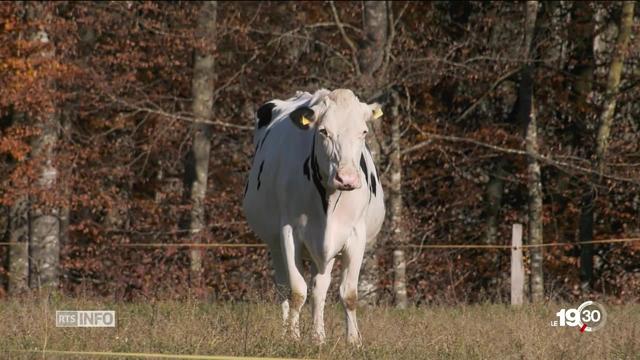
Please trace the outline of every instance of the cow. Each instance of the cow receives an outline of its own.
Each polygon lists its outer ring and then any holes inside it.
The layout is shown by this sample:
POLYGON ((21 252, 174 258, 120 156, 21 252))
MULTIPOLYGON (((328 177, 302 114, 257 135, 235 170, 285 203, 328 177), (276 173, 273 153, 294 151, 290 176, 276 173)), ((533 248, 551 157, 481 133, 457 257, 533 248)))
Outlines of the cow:
POLYGON ((314 93, 298 92, 296 96, 286 100, 271 100, 257 109, 254 139, 255 153, 245 190, 243 205, 245 215, 250 227, 269 248, 282 310, 283 324, 295 338, 299 338, 299 315, 307 296, 307 285, 303 276, 302 259, 310 259, 312 271, 311 296, 313 319, 313 338, 320 343, 324 342, 325 335, 323 315, 326 296, 335 259, 340 255, 343 266, 339 293, 345 312, 348 343, 361 345, 361 336, 357 326, 356 315, 358 279, 366 245, 371 246, 381 228, 385 213, 383 192, 371 154, 365 144, 368 122, 381 116, 382 112, 379 103, 367 104, 360 101, 351 90, 339 89, 332 91, 321 89, 314 93))

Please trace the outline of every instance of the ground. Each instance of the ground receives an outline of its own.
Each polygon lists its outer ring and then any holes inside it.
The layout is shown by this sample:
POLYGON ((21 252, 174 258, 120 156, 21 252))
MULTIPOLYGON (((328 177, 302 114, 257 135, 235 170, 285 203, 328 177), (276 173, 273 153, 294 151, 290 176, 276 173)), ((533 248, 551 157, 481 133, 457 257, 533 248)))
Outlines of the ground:
MULTIPOLYGON (((303 338, 300 342, 282 337, 278 307, 266 302, 238 303, 214 303, 196 300, 178 301, 154 301, 127 303, 90 299, 76 299, 53 295, 42 301, 31 295, 22 298, 0 300, 0 359, 87 359, 93 357, 85 356, 28 354, 8 351, 31 349, 181 354, 191 354, 336 359, 350 358, 363 359, 640 359, 640 304, 606 305, 608 319, 606 325, 596 333, 580 333, 577 328, 559 328, 549 326, 559 309, 575 307, 580 304, 561 304, 527 305, 520 308, 497 304, 422 307, 405 310, 382 308, 359 309, 359 322, 364 341, 363 349, 353 349, 344 343, 344 323, 341 306, 329 303, 326 312, 327 344, 318 347, 310 341, 310 310, 307 304, 301 321, 303 338), (117 328, 55 328, 54 310, 116 310, 117 328)), ((99 357, 94 359, 121 357, 99 357)))

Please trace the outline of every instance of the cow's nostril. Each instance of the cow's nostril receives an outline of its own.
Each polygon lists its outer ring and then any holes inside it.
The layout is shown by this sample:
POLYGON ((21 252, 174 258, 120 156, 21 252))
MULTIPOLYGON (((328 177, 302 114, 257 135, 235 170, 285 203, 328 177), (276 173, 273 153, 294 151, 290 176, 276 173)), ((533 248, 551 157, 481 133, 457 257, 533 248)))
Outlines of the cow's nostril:
POLYGON ((345 189, 354 189, 358 187, 359 187, 359 179, 357 174, 355 174, 347 172, 342 172, 344 173, 336 173, 335 180, 335 182, 345 189))

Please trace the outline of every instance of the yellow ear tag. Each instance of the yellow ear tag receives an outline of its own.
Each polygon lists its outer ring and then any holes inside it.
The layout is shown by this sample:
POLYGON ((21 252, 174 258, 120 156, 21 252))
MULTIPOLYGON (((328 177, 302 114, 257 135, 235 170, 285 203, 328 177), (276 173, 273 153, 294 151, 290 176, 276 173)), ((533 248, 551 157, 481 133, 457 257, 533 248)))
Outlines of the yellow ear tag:
POLYGON ((377 109, 373 110, 373 119, 377 119, 381 117, 383 114, 382 110, 379 108, 375 108, 377 109))
POLYGON ((304 127, 305 126, 309 125, 312 121, 310 120, 304 116, 302 116, 301 119, 301 123, 304 127))

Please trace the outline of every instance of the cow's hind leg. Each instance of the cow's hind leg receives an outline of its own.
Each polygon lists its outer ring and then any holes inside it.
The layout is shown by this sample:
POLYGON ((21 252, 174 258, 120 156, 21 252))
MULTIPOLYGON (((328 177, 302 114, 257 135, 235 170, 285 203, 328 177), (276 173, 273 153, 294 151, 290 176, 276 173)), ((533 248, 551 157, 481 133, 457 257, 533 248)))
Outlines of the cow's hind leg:
POLYGON ((362 227, 351 236, 355 237, 349 241, 349 245, 344 249, 342 257, 343 267, 340 289, 340 297, 345 311, 347 330, 347 341, 351 344, 361 346, 361 337, 358 328, 356 316, 356 311, 358 300, 358 296, 357 291, 359 274, 363 258, 365 245, 364 232, 364 227, 362 227))
POLYGON ((290 289, 285 261, 279 241, 276 241, 274 246, 271 246, 271 250, 272 264, 274 269, 275 275, 276 293, 277 299, 281 306, 282 312, 283 329, 285 332, 289 316, 289 299, 290 289))
POLYGON ((331 259, 325 267, 324 272, 320 273, 314 263, 314 272, 312 282, 311 300, 312 304, 314 335, 314 340, 319 343, 324 343, 325 338, 324 321, 324 309, 327 291, 331 281, 331 272, 335 259, 331 259))
POLYGON ((302 265, 301 248, 302 244, 296 244, 294 240, 292 227, 289 225, 283 225, 281 235, 282 245, 291 292, 290 299, 290 328, 294 338, 300 338, 299 323, 299 317, 301 309, 306 300, 307 294, 307 285, 302 274, 302 265))

